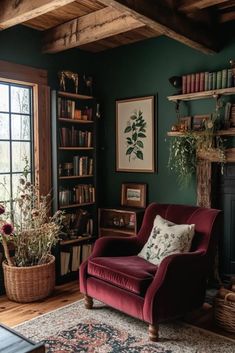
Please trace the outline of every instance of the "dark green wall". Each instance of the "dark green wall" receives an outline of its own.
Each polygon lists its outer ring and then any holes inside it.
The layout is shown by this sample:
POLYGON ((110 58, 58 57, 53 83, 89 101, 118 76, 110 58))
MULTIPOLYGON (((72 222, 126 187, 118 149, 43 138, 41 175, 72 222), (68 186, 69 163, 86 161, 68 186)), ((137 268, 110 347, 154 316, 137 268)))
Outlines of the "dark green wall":
POLYGON ((57 84, 57 72, 61 69, 73 70, 82 74, 84 72, 93 73, 93 67, 92 63, 93 59, 93 55, 77 49, 72 49, 62 53, 50 55, 41 53, 42 41, 42 32, 38 31, 22 26, 17 26, 0 32, 0 60, 4 60, 20 64, 46 69, 48 70, 49 78, 49 84, 55 88, 57 84))
MULTIPOLYGON (((168 172, 167 166, 169 138, 166 138, 166 133, 175 121, 174 104, 167 101, 166 97, 175 92, 168 82, 169 77, 197 71, 216 70, 227 66, 230 58, 234 59, 235 41, 231 44, 226 45, 226 49, 215 55, 205 55, 168 38, 162 37, 107 51, 96 55, 84 52, 78 49, 72 49, 60 54, 50 55, 41 54, 41 32, 36 31, 22 26, 16 27, 0 32, 0 59, 41 68, 47 69, 49 73, 49 83, 54 89, 57 83, 56 74, 59 69, 68 69, 81 73, 85 72, 95 75, 95 93, 103 103, 103 115, 100 125, 100 143, 101 147, 99 164, 101 165, 102 174, 100 189, 103 195, 102 203, 108 205, 119 204, 121 186, 122 182, 147 182, 149 201, 188 203, 194 204, 196 199, 194 182, 188 189, 180 190, 176 181, 176 177, 168 172), (157 169, 156 173, 127 173, 115 172, 115 99, 143 96, 156 95, 156 151, 157 169)), ((214 109, 214 102, 201 102, 190 104, 189 110, 183 107, 185 114, 208 113, 214 109)))
MULTIPOLYGON (((103 101, 103 117, 101 138, 104 149, 102 153, 103 173, 102 191, 104 196, 103 203, 109 205, 120 203, 120 191, 122 182, 147 182, 149 201, 168 202, 195 204, 196 198, 195 181, 186 189, 179 189, 175 176, 170 173, 167 167, 169 138, 165 135, 176 120, 173 103, 168 102, 166 97, 174 93, 174 88, 167 82, 170 76, 194 72, 217 70, 229 66, 229 59, 234 58, 235 41, 218 54, 214 55, 206 55, 201 53, 173 40, 163 37, 157 38, 107 51, 99 55, 98 68, 96 80, 98 84, 97 93, 103 101), (157 126, 156 131, 157 145, 156 143, 157 166, 157 173, 129 173, 115 172, 115 99, 143 96, 156 95, 156 107, 155 111, 157 126)), ((190 103, 189 109, 183 108, 184 114, 199 114, 213 112, 216 102, 197 101, 197 103, 190 103)))

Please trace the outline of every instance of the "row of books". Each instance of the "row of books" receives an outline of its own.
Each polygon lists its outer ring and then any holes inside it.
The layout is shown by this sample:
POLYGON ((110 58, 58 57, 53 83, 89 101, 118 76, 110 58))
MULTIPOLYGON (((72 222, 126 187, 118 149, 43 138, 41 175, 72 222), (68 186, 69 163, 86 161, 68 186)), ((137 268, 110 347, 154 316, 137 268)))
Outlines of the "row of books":
POLYGON ((89 158, 88 156, 79 156, 77 155, 73 157, 73 171, 74 175, 78 176, 89 175, 93 175, 94 163, 94 162, 93 158, 89 158))
POLYGON ((61 97, 58 97, 58 117, 61 118, 67 119, 84 120, 91 121, 92 119, 92 108, 90 108, 86 107, 86 108, 82 110, 80 109, 76 109, 76 102, 73 100, 66 99, 61 97))
POLYGON ((89 256, 90 256, 92 249, 92 245, 90 244, 83 244, 85 245, 77 246, 72 246, 70 250, 68 251, 62 251, 60 254, 60 273, 62 276, 67 274, 71 272, 78 271, 79 268, 82 262, 86 261, 89 256))
POLYGON ((59 143, 60 147, 91 147, 92 145, 92 135, 91 131, 85 131, 79 130, 72 126, 71 128, 63 127, 62 126, 59 130, 59 143))
POLYGON ((187 74, 182 76, 182 94, 193 93, 203 91, 213 90, 232 87, 235 85, 235 78, 233 75, 232 69, 223 69, 223 70, 212 72, 204 72, 187 74))
POLYGON ((75 204, 94 203, 95 201, 95 187, 90 184, 80 184, 76 186, 71 190, 69 189, 64 189, 59 191, 59 203, 60 207, 63 206, 67 206, 71 204, 75 204))

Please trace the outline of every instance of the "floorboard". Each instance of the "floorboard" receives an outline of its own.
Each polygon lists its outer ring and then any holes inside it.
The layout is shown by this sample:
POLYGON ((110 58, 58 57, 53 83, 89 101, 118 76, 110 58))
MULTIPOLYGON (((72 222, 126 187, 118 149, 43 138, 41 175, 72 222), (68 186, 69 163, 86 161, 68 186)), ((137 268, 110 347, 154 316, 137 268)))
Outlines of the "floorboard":
MULTIPOLYGON (((0 296, 0 322, 11 327, 51 311, 72 303, 83 298, 83 295, 79 291, 77 281, 71 282, 56 287, 52 296, 43 300, 37 302, 24 304, 16 303, 8 300, 6 296, 0 296)), ((213 319, 213 307, 206 303, 202 308, 187 315, 184 319, 187 323, 219 334, 231 338, 235 340, 235 334, 224 331, 216 326, 213 319)))

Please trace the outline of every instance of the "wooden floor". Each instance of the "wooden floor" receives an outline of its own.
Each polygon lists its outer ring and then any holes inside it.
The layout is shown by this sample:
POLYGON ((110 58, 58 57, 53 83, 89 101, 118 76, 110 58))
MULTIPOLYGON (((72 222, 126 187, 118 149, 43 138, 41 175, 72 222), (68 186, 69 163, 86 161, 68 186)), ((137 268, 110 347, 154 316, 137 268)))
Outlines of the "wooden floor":
POLYGON ((9 326, 12 327, 18 324, 31 319, 48 312, 64 306, 74 302, 84 297, 79 291, 78 285, 76 280, 76 282, 71 282, 64 285, 57 286, 52 296, 46 299, 37 302, 25 304, 16 303, 8 300, 6 296, 0 296, 0 322, 9 326))
MULTIPOLYGON (((18 324, 59 308, 83 298, 83 295, 79 291, 77 281, 75 282, 71 282, 64 285, 57 286, 52 296, 46 299, 34 303, 22 304, 9 301, 6 296, 0 296, 0 322, 9 326, 12 327, 18 324)), ((185 321, 188 323, 205 329, 235 340, 235 334, 229 333, 219 328, 214 324, 213 315, 213 309, 210 305, 206 304, 201 309, 190 314, 185 317, 185 321)))

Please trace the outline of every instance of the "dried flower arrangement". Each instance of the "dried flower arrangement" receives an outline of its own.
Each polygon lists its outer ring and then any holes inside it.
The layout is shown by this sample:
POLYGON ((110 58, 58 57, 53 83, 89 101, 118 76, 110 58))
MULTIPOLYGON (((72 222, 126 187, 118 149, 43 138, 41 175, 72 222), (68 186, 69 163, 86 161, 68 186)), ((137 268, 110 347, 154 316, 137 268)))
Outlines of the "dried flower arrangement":
POLYGON ((54 216, 50 217, 48 215, 50 211, 50 195, 44 196, 39 196, 39 191, 38 186, 28 181, 28 166, 27 163, 19 183, 17 196, 14 200, 10 200, 10 203, 15 206, 13 211, 7 211, 5 204, 0 206, 0 240, 2 243, 4 250, 4 254, 8 265, 20 267, 33 266, 47 263, 50 259, 50 257, 52 246, 56 244, 61 228, 63 217, 63 213, 60 211, 56 212, 54 216), (14 259, 10 257, 8 246, 10 240, 14 245, 15 252, 14 259))

